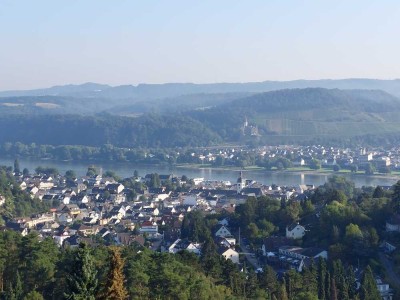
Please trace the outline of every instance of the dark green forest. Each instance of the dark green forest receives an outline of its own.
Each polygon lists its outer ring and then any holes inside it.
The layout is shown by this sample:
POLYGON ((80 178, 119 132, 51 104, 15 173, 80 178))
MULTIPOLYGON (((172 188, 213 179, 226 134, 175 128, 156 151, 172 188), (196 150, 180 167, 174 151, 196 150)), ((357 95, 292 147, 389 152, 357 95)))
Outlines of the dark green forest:
POLYGON ((199 146, 214 144, 221 141, 220 137, 199 122, 184 116, 164 116, 152 114, 137 118, 121 117, 109 115, 96 116, 62 115, 30 116, 18 116, 14 115, 4 116, 0 119, 0 140, 14 142, 60 145, 75 145, 98 146, 109 144, 120 147, 154 147, 199 146))
POLYGON ((324 260, 317 261, 301 273, 291 270, 279 279, 274 270, 267 266, 262 273, 257 274, 250 269, 242 273, 230 260, 225 260, 214 251, 215 245, 206 244, 201 257, 185 252, 174 254, 154 252, 136 245, 119 247, 117 255, 115 248, 98 244, 93 247, 83 244, 74 249, 59 249, 49 237, 41 241, 34 232, 22 238, 18 232, 0 232, 0 299, 129 299, 161 299, 277 299, 281 300, 292 299, 327 299, 331 300, 347 299, 380 300, 371 270, 368 266, 362 276, 360 289, 356 289, 355 280, 356 276, 352 267, 345 267, 339 260, 327 265, 324 260))

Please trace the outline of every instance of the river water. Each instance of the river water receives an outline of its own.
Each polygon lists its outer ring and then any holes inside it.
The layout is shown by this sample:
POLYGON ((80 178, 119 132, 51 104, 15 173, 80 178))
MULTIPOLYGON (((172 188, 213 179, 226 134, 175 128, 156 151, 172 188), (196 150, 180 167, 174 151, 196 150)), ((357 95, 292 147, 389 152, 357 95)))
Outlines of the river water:
MULTIPOLYGON (((185 175, 191 178, 195 178, 202 177, 206 180, 227 180, 235 183, 239 175, 239 171, 232 170, 212 169, 208 168, 204 169, 199 169, 179 167, 144 165, 136 165, 132 163, 110 162, 95 163, 95 165, 98 169, 102 168, 103 171, 110 170, 115 171, 120 177, 128 177, 133 176, 134 170, 138 171, 140 176, 144 176, 149 173, 168 174, 173 174, 179 176, 185 175)), ((300 184, 313 184, 317 186, 325 183, 331 175, 294 172, 243 171, 244 178, 251 179, 264 184, 269 185, 273 184, 294 186, 300 184)), ((93 163, 76 162, 70 161, 66 162, 62 161, 57 161, 19 158, 21 171, 25 167, 32 173, 37 166, 50 167, 56 167, 62 175, 68 170, 74 170, 78 176, 86 175, 87 167, 93 163)), ((354 182, 357 187, 366 186, 374 186, 378 185, 385 186, 392 185, 400 179, 395 177, 379 177, 360 175, 344 174, 345 177, 354 182)), ((0 157, 0 165, 13 166, 14 160, 10 158, 0 157)))

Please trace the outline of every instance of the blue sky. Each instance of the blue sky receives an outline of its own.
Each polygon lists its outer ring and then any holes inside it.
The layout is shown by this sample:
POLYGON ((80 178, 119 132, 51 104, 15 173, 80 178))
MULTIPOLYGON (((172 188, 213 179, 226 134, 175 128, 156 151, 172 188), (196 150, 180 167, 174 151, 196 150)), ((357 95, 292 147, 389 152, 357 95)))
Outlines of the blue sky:
POLYGON ((400 77, 400 1, 338 0, 334 1, 316 0, 310 1, 292 0, 237 1, 233 0, 172 1, 84 0, 80 1, 0 0, 0 90, 38 88, 61 84, 92 82, 105 83, 113 85, 126 84, 175 82, 246 82, 250 81, 363 77, 389 79, 400 77))

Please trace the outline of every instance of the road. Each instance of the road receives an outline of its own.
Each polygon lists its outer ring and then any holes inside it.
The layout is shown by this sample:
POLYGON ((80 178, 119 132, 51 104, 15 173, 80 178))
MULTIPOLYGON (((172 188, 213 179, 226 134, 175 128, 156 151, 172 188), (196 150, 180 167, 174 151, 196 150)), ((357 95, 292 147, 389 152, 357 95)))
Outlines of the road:
POLYGON ((250 251, 245 245, 243 241, 243 239, 241 239, 240 244, 240 246, 243 252, 240 252, 240 254, 244 254, 247 260, 254 268, 256 271, 259 267, 260 269, 260 265, 258 263, 258 261, 255 255, 255 253, 250 252, 250 251))
POLYGON ((389 260, 383 252, 379 252, 379 257, 380 261, 385 269, 388 277, 389 281, 398 287, 400 287, 400 277, 394 270, 393 266, 393 262, 389 260))

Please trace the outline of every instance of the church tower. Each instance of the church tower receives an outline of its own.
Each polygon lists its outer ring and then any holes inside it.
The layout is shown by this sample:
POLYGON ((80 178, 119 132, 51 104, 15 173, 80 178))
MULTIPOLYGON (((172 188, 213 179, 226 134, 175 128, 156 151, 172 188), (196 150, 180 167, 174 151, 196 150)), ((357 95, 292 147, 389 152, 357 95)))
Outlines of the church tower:
POLYGON ((245 177, 244 179, 243 174, 241 170, 240 172, 240 176, 237 180, 237 193, 240 194, 241 190, 245 188, 246 182, 245 177))

